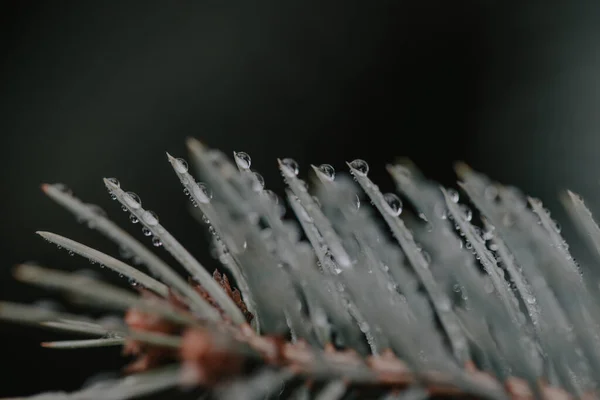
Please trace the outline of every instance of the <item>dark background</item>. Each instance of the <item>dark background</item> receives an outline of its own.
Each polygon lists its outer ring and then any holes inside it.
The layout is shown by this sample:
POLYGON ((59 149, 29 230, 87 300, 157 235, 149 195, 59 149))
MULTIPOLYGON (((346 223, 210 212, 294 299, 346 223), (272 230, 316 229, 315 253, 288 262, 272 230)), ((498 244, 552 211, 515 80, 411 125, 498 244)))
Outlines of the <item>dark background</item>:
MULTIPOLYGON (((600 7, 585 1, 422 0, 328 1, 290 1, 98 2, 3 2, 0 12, 2 35, 0 98, 0 131, 2 135, 0 233, 1 237, 0 298, 28 302, 38 299, 65 299, 13 282, 10 272, 15 263, 32 260, 57 268, 92 268, 85 260, 72 258, 34 235, 35 229, 51 230, 116 255, 118 249, 81 225, 40 193, 41 182, 65 182, 84 200, 99 204, 128 228, 126 218, 109 199, 100 178, 115 175, 127 189, 135 191, 179 240, 210 266, 203 230, 188 214, 186 200, 163 152, 185 157, 184 139, 191 135, 230 154, 234 150, 248 152, 270 188, 282 190, 275 157, 295 157, 306 175, 308 163, 331 163, 340 171, 345 161, 360 157, 370 162, 371 176, 386 190, 393 188, 382 167, 397 156, 410 156, 428 175, 447 185, 453 184, 452 161, 463 160, 503 182, 512 183, 545 200, 559 220, 564 220, 555 195, 566 186, 583 193, 592 209, 600 209, 598 137, 600 7)), ((0 324, 0 395, 29 394, 50 389, 76 389, 94 372, 115 370, 124 363, 117 350, 52 351, 38 347, 40 341, 67 337, 29 327, 0 324)), ((107 280, 120 281, 105 271, 100 272, 107 280)))

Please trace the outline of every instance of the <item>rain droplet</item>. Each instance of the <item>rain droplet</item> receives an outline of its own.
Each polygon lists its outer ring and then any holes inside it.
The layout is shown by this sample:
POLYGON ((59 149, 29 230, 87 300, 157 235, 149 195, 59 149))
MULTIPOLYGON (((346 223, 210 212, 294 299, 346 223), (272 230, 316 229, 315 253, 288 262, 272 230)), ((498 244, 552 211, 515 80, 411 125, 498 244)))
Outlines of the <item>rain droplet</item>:
POLYGON ((290 158, 284 158, 281 162, 282 166, 283 166, 282 170, 286 175, 291 176, 297 176, 299 172, 299 168, 298 164, 294 159, 290 158))
POLYGON ((183 191, 184 195, 188 196, 190 194, 188 189, 186 188, 184 188, 183 191))
POLYGON ((72 251, 68 251, 69 256, 74 256, 75 253, 72 251))
POLYGON ((158 225, 159 221, 158 217, 154 212, 150 210, 146 210, 142 215, 142 221, 149 226, 154 226, 158 225))
POLYGON ((466 221, 471 221, 472 219, 472 213, 471 209, 467 206, 463 204, 460 207, 461 210, 466 221))
POLYGON ((482 238, 484 241, 488 241, 494 238, 494 229, 496 229, 492 226, 488 226, 488 227, 482 234, 482 238))
POLYGON ((132 209, 138 209, 142 206, 141 200, 138 195, 133 192, 128 192, 123 195, 123 200, 126 204, 128 206, 132 209))
POLYGON ((243 152, 235 152, 234 150, 234 159, 238 167, 243 170, 247 170, 250 168, 251 164, 251 158, 247 153, 243 152))
POLYGON ((383 197, 386 203, 386 211, 390 214, 394 216, 398 216, 401 214, 402 210, 402 201, 395 194, 391 193, 386 193, 383 197))
POLYGON ((256 192, 261 192, 264 188, 265 183, 264 179, 261 174, 257 173, 258 172, 253 172, 252 186, 252 190, 256 192))
POLYGON ((562 228, 559 222, 555 221, 554 222, 555 228, 557 233, 560 233, 561 232, 562 228))
POLYGON ((453 203, 458 203, 460 197, 458 192, 454 189, 453 188, 449 188, 448 190, 447 188, 447 193, 453 203))
POLYGON ((107 182, 108 181, 115 186, 120 188, 120 182, 115 178, 107 178, 107 182))
POLYGON ((366 176, 368 174, 369 170, 369 166, 367 162, 361 159, 355 159, 350 163, 350 167, 357 173, 362 176, 366 176))
POLYGON ((136 215, 132 214, 131 214, 129 218, 131 223, 137 224, 139 221, 138 217, 136 215))
POLYGON ((177 173, 183 174, 187 172, 188 170, 188 165, 186 161, 182 158, 178 158, 173 161, 173 166, 177 173))
POLYGON ((110 193, 110 196, 111 200, 117 200, 117 198, 116 194, 112 193, 110 193))
POLYGON ((142 230, 143 235, 146 236, 151 236, 152 234, 152 232, 147 227, 143 227, 142 230))
POLYGON ((321 164, 318 168, 318 169, 327 180, 332 181, 334 180, 335 176, 335 169, 329 164, 321 164))
POLYGON ((201 183, 197 183, 197 184, 193 186, 193 192, 194 196, 198 202, 205 204, 209 203, 212 198, 212 193, 208 187, 205 184, 201 183))
POLYGON ((158 247, 162 246, 162 241, 157 237, 153 237, 152 242, 153 246, 158 247))

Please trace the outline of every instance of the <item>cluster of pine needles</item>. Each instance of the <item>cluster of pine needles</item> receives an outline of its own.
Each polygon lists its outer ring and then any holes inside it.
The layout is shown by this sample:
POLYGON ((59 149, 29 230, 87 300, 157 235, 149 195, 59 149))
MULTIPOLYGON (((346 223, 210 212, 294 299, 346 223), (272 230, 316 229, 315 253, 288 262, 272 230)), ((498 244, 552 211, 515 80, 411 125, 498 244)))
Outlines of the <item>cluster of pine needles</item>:
MULTIPOLYGON (((155 247, 165 248, 189 275, 183 278, 145 245, 111 221, 101 209, 78 199, 63 184, 42 185, 47 195, 93 229, 109 238, 128 254, 130 264, 55 233, 38 232, 45 240, 129 279, 127 290, 81 274, 26 264, 15 267, 17 280, 68 293, 91 305, 123 313, 123 319, 110 322, 23 304, 0 302, 0 318, 58 330, 73 335, 74 339, 42 343, 57 350, 121 345, 125 354, 135 357, 121 378, 93 384, 73 393, 45 393, 28 398, 40 400, 128 399, 176 388, 200 388, 202 395, 217 399, 426 399, 432 397, 466 397, 492 399, 596 398, 600 374, 600 268, 577 264, 557 225, 541 202, 512 187, 501 186, 463 164, 456 165, 460 190, 446 189, 424 178, 409 162, 387 166, 399 193, 414 211, 403 213, 403 202, 396 193, 383 194, 369 178, 369 164, 358 159, 348 163, 349 174, 337 173, 331 165, 312 166, 310 185, 298 177, 299 167, 293 159, 277 160, 286 185, 286 202, 266 187, 262 176, 251 169, 250 155, 237 151, 232 159, 190 138, 188 145, 200 184, 190 173, 186 160, 166 155, 191 202, 192 214, 211 231, 213 254, 224 268, 212 274, 168 232, 154 212, 143 207, 140 197, 124 189, 116 178, 104 179, 107 190, 155 247), (296 217, 284 218, 287 206, 296 217)), ((579 195, 566 191, 560 199, 600 262, 600 230, 579 195)))

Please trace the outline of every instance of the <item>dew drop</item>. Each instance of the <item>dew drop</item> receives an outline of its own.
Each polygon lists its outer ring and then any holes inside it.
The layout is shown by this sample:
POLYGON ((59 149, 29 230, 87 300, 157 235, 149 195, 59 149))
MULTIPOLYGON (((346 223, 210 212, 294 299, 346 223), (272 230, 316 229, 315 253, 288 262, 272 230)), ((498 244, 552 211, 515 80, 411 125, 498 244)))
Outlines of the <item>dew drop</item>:
POLYGON ((482 233, 482 238, 484 241, 488 241, 493 239, 494 237, 494 227, 490 226, 482 233))
POLYGON ((117 198, 116 194, 112 193, 110 193, 110 196, 111 200, 117 200, 117 198))
POLYGON ((562 228, 559 222, 555 221, 553 221, 554 223, 555 229, 557 233, 560 233, 562 229, 562 228))
POLYGON ((132 214, 131 214, 129 218, 131 223, 137 224, 139 221, 138 217, 136 215, 132 214))
POLYGON ((398 197, 398 196, 392 193, 387 193, 383 195, 386 204, 385 208, 388 213, 394 216, 398 216, 401 214, 402 210, 402 202, 398 197))
POLYGON ((243 170, 247 170, 250 168, 251 164, 251 158, 247 153, 243 152, 234 152, 234 159, 238 167, 243 170))
POLYGON ((327 180, 332 181, 334 180, 335 176, 335 169, 329 164, 321 164, 318 168, 318 169, 327 180))
POLYGON ((75 253, 72 251, 68 251, 68 255, 70 256, 74 256, 75 253))
POLYGON ((458 191, 452 188, 448 188, 450 189, 447 189, 447 193, 453 203, 458 203, 460 197, 458 191))
POLYGON ((120 188, 120 183, 116 178, 112 177, 111 178, 107 178, 107 182, 108 181, 113 185, 120 188))
POLYGON ((472 213, 471 209, 467 206, 463 204, 460 207, 461 210, 463 214, 464 219, 468 222, 472 220, 472 213))
POLYGON ((152 242, 153 246, 158 247, 162 246, 162 241, 157 237, 153 237, 152 242))
POLYGON ((188 189, 186 188, 184 188, 183 191, 184 195, 189 196, 189 194, 190 194, 188 189))
POLYGON ((150 210, 146 210, 142 215, 142 221, 149 226, 154 226, 158 225, 159 221, 158 217, 154 212, 150 210))
POLYGON ((178 158, 173 161, 173 166, 177 173, 183 174, 187 172, 188 170, 188 165, 186 161, 182 158, 178 158))
POLYGON ((133 192, 128 192, 123 195, 123 200, 126 204, 128 206, 132 209, 138 209, 142 206, 141 200, 138 195, 133 192))
POLYGON ((368 174, 369 170, 369 166, 367 162, 361 159, 355 159, 350 163, 350 167, 357 173, 362 176, 366 176, 368 174))
POLYGON ((201 203, 205 204, 209 203, 212 198, 212 193, 208 187, 203 183, 197 183, 197 184, 193 186, 193 193, 196 200, 201 203))
POLYGON ((264 188, 265 183, 264 179, 261 174, 257 173, 258 172, 253 172, 252 181, 252 190, 255 192, 261 192, 264 188))
POLYGON ((281 162, 282 166, 282 170, 286 175, 291 176, 297 176, 299 172, 299 168, 298 164, 294 159, 290 158, 284 158, 281 162))
POLYGON ((152 234, 152 232, 147 227, 143 227, 142 230, 143 235, 146 236, 151 236, 152 234))

